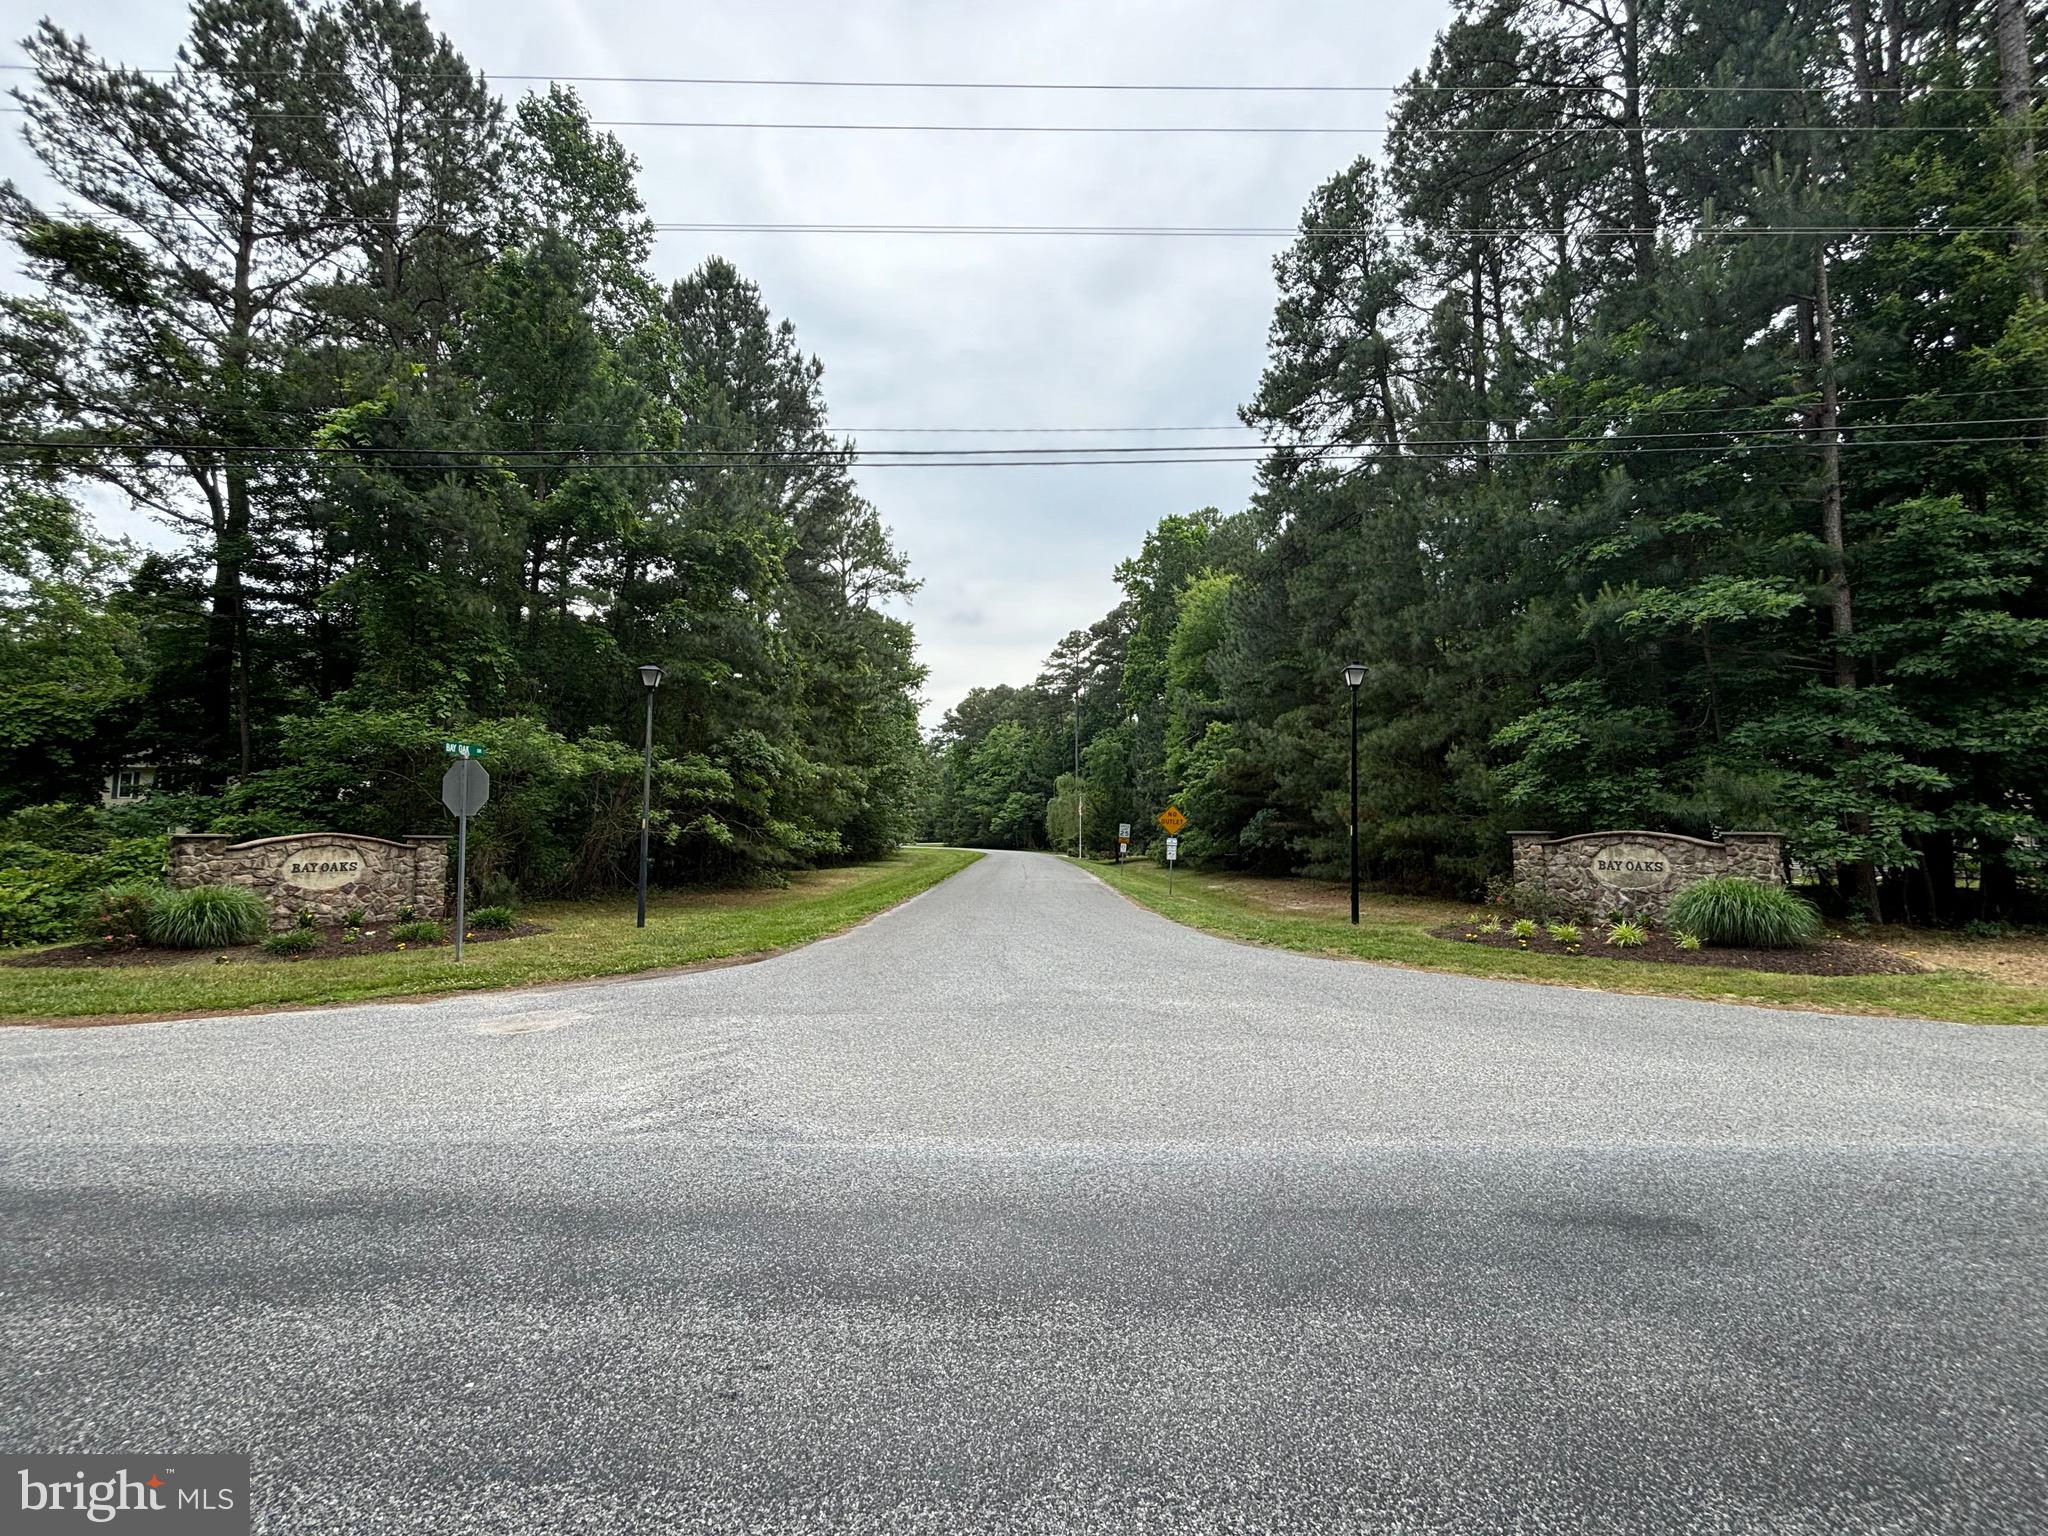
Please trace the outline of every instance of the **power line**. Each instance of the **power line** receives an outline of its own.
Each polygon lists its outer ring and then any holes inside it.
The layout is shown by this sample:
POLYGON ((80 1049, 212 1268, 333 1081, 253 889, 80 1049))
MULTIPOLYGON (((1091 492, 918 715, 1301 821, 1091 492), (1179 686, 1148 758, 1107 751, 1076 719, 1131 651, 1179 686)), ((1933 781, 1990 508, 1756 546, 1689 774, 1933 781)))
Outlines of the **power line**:
MULTIPOLYGON (((1768 451, 1814 452, 1819 443, 1775 441, 1637 445, 1612 439, 1594 439, 1566 448, 1531 449, 1504 442, 1473 440, 1452 451, 1417 452, 1408 447, 1336 450, 1316 457, 1317 463, 1349 463, 1531 458, 1553 459, 1594 454, 1742 453, 1768 451)), ((0 456, 16 460, 70 452, 216 455, 223 459, 279 457, 361 457, 367 450, 316 445, 247 445, 0 440, 0 456)), ((1272 457, 1271 452, 1239 456, 1200 456, 972 459, 859 459, 849 466, 862 469, 1100 467, 1196 464, 1263 464, 1272 457)), ((788 463, 812 465, 827 461, 814 456, 794 459, 674 459, 652 451, 633 457, 597 459, 566 453, 557 455, 583 470, 722 470, 788 463)), ((387 449, 373 451, 382 455, 414 454, 412 461, 390 460, 393 469, 467 470, 520 467, 504 463, 506 454, 487 450, 387 449)), ((2035 445, 2037 439, 2023 433, 1912 438, 1842 438, 1834 445, 1843 448, 1943 447, 1991 444, 2035 445)))
MULTIPOLYGON (((1414 127, 1399 129, 1383 125, 1218 124, 1148 124, 840 122, 811 120, 621 119, 590 118, 589 126, 601 128, 672 128, 708 130, 1065 135, 1379 136, 1400 132, 1419 137, 1491 138, 1502 137, 1581 139, 1594 136, 1640 134, 1653 137, 1692 137, 1712 134, 1871 135, 1966 135, 2031 132, 2031 124, 1991 122, 1978 125, 1812 124, 1646 124, 1633 128, 1610 124, 1567 127, 1523 125, 1414 127)), ((262 112, 249 115, 261 121, 327 121, 327 113, 262 112)), ((20 114, 29 109, 15 105, 0 110, 20 114)))
POLYGON ((1701 237, 1793 236, 1834 238, 1981 235, 2048 235, 2048 226, 2001 225, 1790 226, 1709 224, 1648 226, 1429 226, 1407 223, 1303 228, 1284 226, 1058 225, 996 224, 737 222, 656 222, 651 226, 658 232, 892 235, 994 235, 1336 239, 1424 232, 1434 235, 1480 238, 1580 237, 1585 238, 1631 238, 1648 234, 1685 234, 1701 237))
MULTIPOLYGON (((846 435, 1056 435, 1256 432, 1262 429, 1241 423, 1224 424, 1091 426, 843 426, 829 429, 846 435)), ((1878 404, 2048 393, 2048 384, 1953 391, 1935 391, 1887 396, 1845 396, 1840 403, 1843 412, 1878 404)), ((1799 408, 1817 403, 1816 396, 1805 396, 1747 404, 1682 407, 1650 407, 1609 414, 1693 417, 1704 415, 1717 416, 1799 408)), ((1421 418, 1402 422, 1405 429, 1469 425, 1471 419, 1421 418)), ((1518 431, 1529 418, 1489 419, 1486 425, 1518 431)), ((1581 420, 1602 413, 1591 410, 1572 413, 1581 420)))
MULTIPOLYGON (((1528 81, 1509 84, 1466 82, 1408 82, 1394 84, 1307 83, 1006 81, 523 73, 477 69, 473 71, 399 71, 373 78, 410 81, 490 80, 526 83, 674 85, 724 87, 916 90, 968 90, 1069 93, 1329 94, 1528 94, 1534 92, 1569 94, 1613 94, 1608 85, 1565 81, 1528 81)), ((1656 94, 1789 95, 1996 94, 1997 88, 1944 85, 1859 86, 1846 84, 1817 86, 1674 84, 1654 86, 1656 94)), ((186 67, 130 67, 106 65, 97 68, 107 74, 168 77, 182 73, 203 73, 229 78, 352 78, 349 72, 244 69, 200 70, 186 67)), ((38 66, 22 62, 0 63, 0 71, 34 72, 38 66)))
MULTIPOLYGON (((902 435, 964 436, 1257 433, 1265 429, 1240 422, 1181 425, 1051 425, 943 426, 821 425, 820 430, 835 437, 902 435)), ((1684 418, 1738 416, 1806 408, 1818 403, 1815 395, 1806 394, 1750 403, 1689 406, 1641 406, 1604 410, 1593 407, 1563 414, 1552 422, 1644 416, 1684 418)), ((1924 391, 1884 396, 1854 394, 1842 397, 1839 408, 1847 414, 1875 405, 2048 394, 2048 384, 1986 387, 1949 391, 1924 391)), ((1402 418, 1402 430, 1463 428, 1477 425, 1507 433, 1521 433, 1541 417, 1526 415, 1510 418, 1437 417, 1402 418)), ((1992 421, 2035 421, 2034 415, 2014 417, 1958 418, 1940 422, 1885 422, 1843 423, 1843 430, 1969 425, 1992 421)), ((234 415, 310 424, 325 413, 318 409, 295 411, 247 406, 234 409, 234 415)), ((1760 430, 1807 430, 1803 428, 1733 427, 1702 430, 1694 435, 1722 435, 1760 430)), ((209 409, 214 402, 203 397, 185 397, 183 403, 209 409)), ((1267 438, 1260 446, 1302 447, 1284 439, 1267 438)), ((885 456, 912 450, 871 450, 885 456)), ((1075 444, 1073 451, 1106 451, 1075 444)), ((1216 446, 1246 448, 1249 444, 1224 444, 1216 446)), ((716 452, 750 452, 759 450, 705 450, 716 452)), ((508 450, 547 453, 559 450, 508 450)), ((844 452, 843 447, 817 451, 844 452)))
MULTIPOLYGON (((1644 235, 1689 235, 1697 238, 1771 236, 1844 239, 1877 237, 2048 236, 2048 225, 1768 225, 1676 223, 1645 226, 1583 225, 1486 225, 1440 226, 1403 221, 1338 226, 1236 225, 1127 225, 770 221, 649 221, 646 227, 656 232, 889 235, 982 235, 1330 239, 1417 234, 1474 238, 1632 238, 1644 235)), ((470 228, 454 221, 352 218, 315 221, 307 229, 371 228, 409 231, 470 228)), ((136 226, 151 222, 129 215, 97 213, 90 216, 106 222, 136 226)), ((165 213, 158 223, 208 223, 206 215, 165 213)))

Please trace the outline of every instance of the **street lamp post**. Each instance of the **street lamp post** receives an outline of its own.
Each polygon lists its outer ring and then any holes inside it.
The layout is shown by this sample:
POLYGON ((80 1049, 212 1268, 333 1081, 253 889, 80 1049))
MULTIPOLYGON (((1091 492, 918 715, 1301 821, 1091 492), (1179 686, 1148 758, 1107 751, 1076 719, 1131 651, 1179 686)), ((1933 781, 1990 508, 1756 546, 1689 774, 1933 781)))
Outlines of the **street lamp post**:
POLYGON ((1078 862, 1083 857, 1082 832, 1083 796, 1081 774, 1081 748, 1079 691, 1077 686, 1073 696, 1074 712, 1074 772, 1076 783, 1076 857, 1078 862))
POLYGON ((648 664, 637 669, 645 692, 645 721, 643 775, 643 801, 640 821, 638 891, 636 926, 644 928, 646 922, 651 806, 651 772, 655 692, 661 684, 663 669, 658 665, 648 664))
MULTIPOLYGON (((1127 755, 1131 778, 1131 815, 1133 823, 1137 821, 1139 806, 1139 789, 1137 767, 1137 733, 1140 716, 1134 711, 1128 718, 1129 729, 1127 736, 1129 747, 1127 755)), ((1117 863, 1124 863, 1124 842, 1120 837, 1117 863)))
POLYGON ((1355 926, 1360 922, 1359 877, 1358 801, 1358 691, 1366 675, 1365 665, 1353 663, 1343 667, 1343 676, 1350 695, 1350 806, 1349 831, 1350 922, 1355 926))

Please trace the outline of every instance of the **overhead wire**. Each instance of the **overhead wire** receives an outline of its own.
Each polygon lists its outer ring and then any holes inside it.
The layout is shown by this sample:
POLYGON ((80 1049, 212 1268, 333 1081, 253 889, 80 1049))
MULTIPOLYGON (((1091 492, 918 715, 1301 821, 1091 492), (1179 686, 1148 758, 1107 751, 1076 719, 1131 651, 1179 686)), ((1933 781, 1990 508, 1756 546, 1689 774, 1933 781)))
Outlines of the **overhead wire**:
MULTIPOLYGON (((411 81, 498 80, 526 83, 674 85, 721 87, 919 90, 982 90, 1011 92, 1261 94, 1409 94, 1424 93, 1525 94, 1533 91, 1580 94, 1614 94, 1609 85, 1567 81, 1473 82, 1427 82, 1415 80, 1394 84, 1312 83, 1022 81, 532 73, 499 72, 480 67, 469 71, 395 71, 380 78, 411 81)), ((1658 93, 1724 95, 1787 95, 1996 94, 1999 88, 1939 84, 1891 85, 1727 85, 1703 84, 1658 84, 1658 93)), ((346 70, 194 69, 190 66, 136 67, 105 65, 103 73, 154 76, 201 73, 228 78, 350 78, 346 70)), ((34 72, 34 63, 4 61, 0 71, 34 72)))

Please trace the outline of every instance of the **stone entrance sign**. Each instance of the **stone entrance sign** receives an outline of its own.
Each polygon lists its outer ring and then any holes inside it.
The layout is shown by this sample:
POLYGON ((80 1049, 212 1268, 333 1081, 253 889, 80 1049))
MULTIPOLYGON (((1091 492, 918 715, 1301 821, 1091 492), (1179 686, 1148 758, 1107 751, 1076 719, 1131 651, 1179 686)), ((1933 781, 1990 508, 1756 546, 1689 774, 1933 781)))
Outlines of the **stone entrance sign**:
POLYGON ((170 839, 168 882, 173 888, 205 884, 245 886, 255 891, 271 909, 273 926, 288 926, 307 908, 323 923, 339 922, 351 909, 363 908, 371 922, 391 922, 402 905, 413 908, 422 919, 443 917, 447 879, 446 837, 416 836, 400 841, 348 834, 315 833, 233 842, 224 834, 174 834, 170 839))
POLYGON ((1648 831, 1596 832, 1556 838, 1546 831, 1510 832, 1515 882, 1545 890, 1575 911, 1597 915, 1616 908, 1660 918, 1677 891, 1710 875, 1738 875, 1773 884, 1783 884, 1782 835, 1764 832, 1729 832, 1714 840, 1648 831))

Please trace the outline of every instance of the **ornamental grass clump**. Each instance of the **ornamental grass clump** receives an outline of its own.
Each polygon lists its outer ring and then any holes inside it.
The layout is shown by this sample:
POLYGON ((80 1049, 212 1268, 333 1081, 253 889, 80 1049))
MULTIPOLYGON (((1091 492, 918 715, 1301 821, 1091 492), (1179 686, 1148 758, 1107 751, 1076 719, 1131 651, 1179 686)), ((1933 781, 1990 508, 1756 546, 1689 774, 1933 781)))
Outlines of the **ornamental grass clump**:
POLYGON ((1697 936, 1703 944, 1744 948, 1796 948, 1816 943, 1821 931, 1820 916, 1811 903, 1787 889, 1738 876, 1718 876, 1700 880, 1677 893, 1667 914, 1672 927, 1697 936))
POLYGON ((150 903, 144 928, 149 943, 172 948, 215 948, 252 943, 262 936, 269 916, 262 900, 246 888, 202 885, 162 891, 150 903))
POLYGON ((1547 925, 1546 931, 1551 939, 1562 945, 1569 946, 1581 943, 1581 933, 1577 925, 1567 922, 1560 922, 1547 925))
POLYGON ((315 927, 301 925, 268 935, 263 941, 263 947, 267 953, 282 956, 295 956, 309 953, 320 946, 321 936, 315 927))
POLYGON ((1620 948, 1634 948, 1643 946, 1647 938, 1647 931, 1641 923, 1624 919, 1611 924, 1606 935, 1607 945, 1620 948))
POLYGON ((468 916, 468 926, 473 929, 504 931, 512 929, 515 924, 515 916, 512 907, 497 905, 478 908, 468 916))
POLYGON ((1517 939, 1525 942, 1534 937, 1538 931, 1538 925, 1533 918, 1519 918, 1511 925, 1510 932, 1517 939))
POLYGON ((399 945, 418 944, 439 944, 444 940, 445 932, 442 922, 429 920, 414 920, 395 924, 390 931, 391 938, 399 945))

